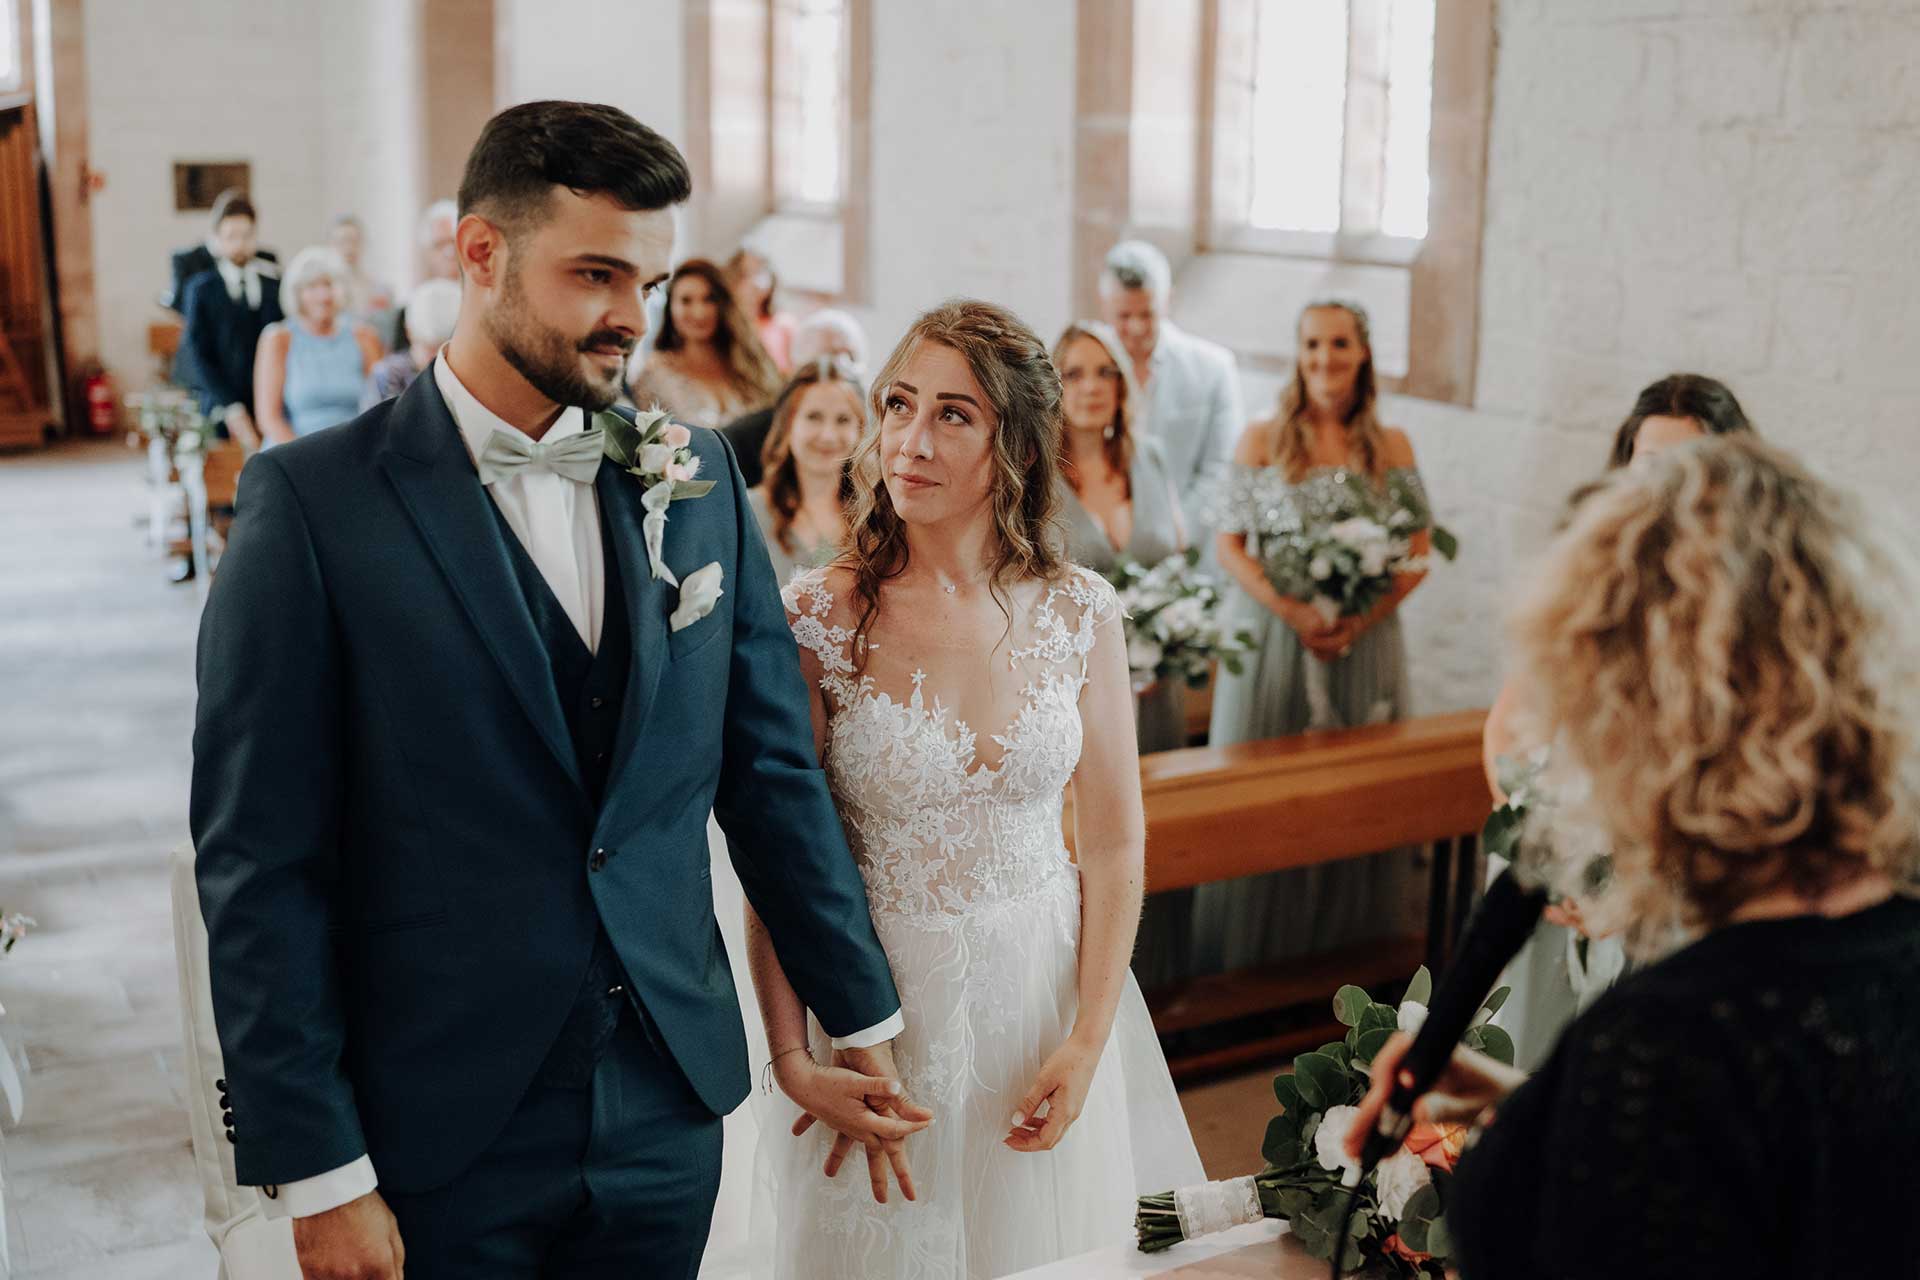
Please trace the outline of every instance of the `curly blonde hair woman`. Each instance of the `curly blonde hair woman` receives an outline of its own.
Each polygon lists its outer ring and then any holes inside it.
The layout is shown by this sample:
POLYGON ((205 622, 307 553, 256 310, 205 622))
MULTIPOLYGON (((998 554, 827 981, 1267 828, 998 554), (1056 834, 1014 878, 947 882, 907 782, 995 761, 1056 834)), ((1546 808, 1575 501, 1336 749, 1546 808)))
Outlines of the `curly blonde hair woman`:
MULTIPOLYGON (((1623 981, 1572 1024, 1543 1066, 1523 1084, 1477 1055, 1459 1054, 1435 1093, 1499 1114, 1458 1167, 1448 1207, 1457 1263, 1471 1280, 1515 1277, 1913 1275, 1910 1251, 1887 1242, 1884 1228, 1913 1214, 1911 1154, 1920 1144, 1920 902, 1917 897, 1915 726, 1920 723, 1920 628, 1906 551, 1847 498, 1782 453, 1743 435, 1679 446, 1660 459, 1615 473, 1578 507, 1513 628, 1522 673, 1561 765, 1587 779, 1642 945, 1692 941, 1623 981)), ((1374 1063, 1377 1082, 1352 1132, 1368 1127, 1403 1045, 1390 1045, 1374 1063)))
MULTIPOLYGON (((992 304, 962 300, 934 309, 914 324, 874 380, 872 423, 856 459, 857 509, 849 551, 788 584, 787 603, 812 690, 817 748, 867 887, 870 909, 903 999, 904 1028, 893 1043, 903 1085, 938 1118, 890 1163, 877 1146, 867 1157, 873 1197, 828 1181, 849 1147, 807 1124, 762 1126, 776 1190, 775 1275, 802 1280, 911 1275, 959 1280, 1005 1275, 1131 1239, 1134 1196, 1200 1173, 1197 1157, 1128 960, 1141 907, 1144 830, 1130 686, 1117 596, 1104 578, 1063 560, 1054 528, 1062 391, 1047 349, 1016 316, 992 304), (1073 787, 1076 853, 1070 860, 1062 838, 1062 794, 1073 787), (886 1187, 890 1171, 908 1200, 894 1203, 886 1187)), ((749 951, 778 1083, 810 1115, 832 1100, 836 1048, 811 1029, 763 930, 749 919, 749 951)))

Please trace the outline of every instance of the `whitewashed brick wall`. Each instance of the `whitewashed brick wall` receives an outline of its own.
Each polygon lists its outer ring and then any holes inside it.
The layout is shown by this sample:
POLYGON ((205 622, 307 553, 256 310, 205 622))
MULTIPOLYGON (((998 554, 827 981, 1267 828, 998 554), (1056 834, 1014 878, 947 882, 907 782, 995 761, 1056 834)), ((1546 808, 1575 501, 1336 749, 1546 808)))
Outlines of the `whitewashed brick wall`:
POLYGON ((1896 520, 1920 481, 1920 232, 1920 8, 1887 0, 1503 0, 1500 13, 1483 262, 1479 378, 1475 410, 1396 401, 1387 415, 1409 428, 1444 518, 1463 536, 1463 562, 1441 568, 1406 608, 1420 704, 1431 710, 1480 704, 1498 687, 1500 614, 1518 589, 1566 491, 1601 467, 1610 435, 1641 385, 1675 369, 1709 373, 1730 383, 1763 433, 1797 450, 1823 473, 1862 492, 1896 520))

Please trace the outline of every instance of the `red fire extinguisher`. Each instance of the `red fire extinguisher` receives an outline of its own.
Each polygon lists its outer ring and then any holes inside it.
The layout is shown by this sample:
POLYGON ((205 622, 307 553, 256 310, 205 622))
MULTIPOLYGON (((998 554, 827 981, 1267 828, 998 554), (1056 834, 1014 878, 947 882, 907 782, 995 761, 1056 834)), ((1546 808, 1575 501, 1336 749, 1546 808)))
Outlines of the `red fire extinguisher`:
POLYGON ((88 426, 92 434, 102 436, 113 434, 118 427, 118 411, 111 380, 104 369, 96 365, 90 369, 83 381, 83 395, 86 406, 88 426))

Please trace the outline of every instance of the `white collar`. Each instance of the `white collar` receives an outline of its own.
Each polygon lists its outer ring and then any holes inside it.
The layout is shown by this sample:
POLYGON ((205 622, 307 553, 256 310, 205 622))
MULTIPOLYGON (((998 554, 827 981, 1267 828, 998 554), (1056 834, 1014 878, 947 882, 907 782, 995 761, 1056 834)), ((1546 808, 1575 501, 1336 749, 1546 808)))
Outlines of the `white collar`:
POLYGON ((217 257, 216 266, 224 279, 233 284, 243 281, 249 273, 258 274, 252 260, 243 266, 235 266, 231 260, 224 257, 217 257))
MULTIPOLYGON (((460 432, 471 457, 477 459, 489 438, 497 429, 527 435, 488 409, 459 381, 443 353, 432 362, 435 382, 460 432)), ((543 441, 550 442, 585 430, 585 414, 577 405, 565 409, 542 437, 543 441)))

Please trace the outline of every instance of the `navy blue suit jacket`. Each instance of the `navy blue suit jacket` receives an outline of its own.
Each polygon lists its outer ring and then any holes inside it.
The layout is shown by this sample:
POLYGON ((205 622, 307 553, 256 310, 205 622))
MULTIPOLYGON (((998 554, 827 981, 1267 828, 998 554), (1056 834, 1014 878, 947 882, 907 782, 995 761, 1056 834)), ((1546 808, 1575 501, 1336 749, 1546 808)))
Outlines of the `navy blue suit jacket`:
POLYGON ((198 394, 202 408, 209 411, 238 401, 252 413, 254 397, 254 363, 258 342, 266 327, 282 319, 277 278, 262 275, 261 305, 253 309, 232 298, 219 271, 209 270, 193 278, 186 288, 181 349, 183 364, 179 371, 198 394))
POLYGON ((899 1000, 813 746, 807 693, 771 565, 730 452, 717 433, 694 427, 694 447, 715 490, 671 506, 663 555, 678 577, 717 560, 726 592, 708 617, 670 633, 677 592, 647 572, 639 481, 607 464, 595 484, 626 592, 634 652, 612 772, 597 810, 582 782, 549 664, 473 463, 431 375, 353 422, 256 455, 242 473, 234 528, 201 624, 191 818, 242 1184, 276 1184, 315 1175, 371 1153, 380 1181, 406 1192, 449 1182, 496 1137, 538 1069, 581 986, 602 921, 636 993, 695 1090, 716 1114, 732 1110, 750 1089, 740 1011, 712 906, 706 820, 711 807, 727 834, 746 893, 770 929, 792 983, 830 1034, 847 1034, 888 1019, 899 1000))

